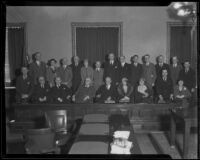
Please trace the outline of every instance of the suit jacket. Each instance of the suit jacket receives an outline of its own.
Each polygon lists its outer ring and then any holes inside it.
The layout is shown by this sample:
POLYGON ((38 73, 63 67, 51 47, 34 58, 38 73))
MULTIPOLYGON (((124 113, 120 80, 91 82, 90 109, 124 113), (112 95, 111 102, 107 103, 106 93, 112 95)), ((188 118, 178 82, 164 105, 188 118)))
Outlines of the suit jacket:
POLYGON ((30 75, 32 78, 34 84, 37 84, 38 82, 38 77, 41 76, 43 76, 46 80, 46 63, 41 61, 40 64, 40 66, 38 66, 36 62, 32 62, 29 67, 30 71, 30 75))
POLYGON ((126 85, 128 86, 127 92, 125 94, 122 83, 120 83, 117 88, 118 94, 118 98, 120 99, 126 96, 130 98, 131 98, 131 95, 133 91, 133 86, 130 84, 126 85))
POLYGON ((67 100, 67 98, 65 97, 69 96, 73 95, 72 94, 71 90, 65 85, 61 84, 62 85, 58 88, 57 86, 52 87, 50 91, 51 102, 52 101, 54 103, 68 103, 71 101, 67 100), (59 102, 58 99, 59 97, 62 98, 63 102, 59 102))
POLYGON ((118 63, 117 61, 114 61, 114 63, 112 66, 109 62, 105 62, 104 69, 104 80, 108 75, 110 77, 114 85, 115 84, 118 82, 119 84, 119 73, 118 66, 119 68, 118 63))
POLYGON ((145 79, 147 84, 151 89, 153 82, 154 84, 156 79, 157 75, 156 77, 156 72, 155 67, 153 63, 151 63, 147 66, 146 64, 141 65, 143 66, 143 76, 145 79))
POLYGON ((33 101, 37 103, 41 103, 39 100, 39 98, 44 98, 46 95, 47 101, 46 102, 50 101, 49 100, 50 86, 49 85, 45 83, 44 88, 43 87, 42 89, 40 84, 35 85, 34 87, 33 96, 32 94, 33 101))
POLYGON ((168 64, 164 63, 163 64, 161 67, 158 63, 155 65, 157 78, 158 76, 162 77, 162 70, 165 69, 168 71, 168 75, 171 77, 170 69, 168 64))
POLYGON ((93 82, 93 80, 94 72, 92 67, 88 66, 86 69, 86 67, 82 67, 81 70, 81 84, 84 84, 85 79, 88 77, 90 77, 93 82))
POLYGON ((73 74, 72 81, 72 89, 74 94, 76 92, 78 88, 81 83, 81 71, 82 65, 80 62, 77 67, 76 65, 75 67, 75 64, 73 62, 70 66, 72 70, 72 76, 73 74))
POLYGON ((106 85, 103 85, 97 90, 96 95, 100 94, 101 96, 100 98, 96 98, 96 101, 100 103, 104 103, 106 99, 110 96, 112 100, 115 100, 116 102, 117 98, 117 91, 116 86, 111 84, 111 86, 109 90, 106 88, 106 85))
POLYGON ((183 80, 184 81, 184 85, 191 91, 192 88, 195 88, 196 83, 196 79, 195 72, 191 67, 187 73, 186 74, 185 69, 182 69, 179 73, 179 79, 183 80))
POLYGON ((83 85, 80 85, 80 86, 75 95, 75 102, 78 103, 93 103, 93 99, 95 96, 95 90, 94 86, 91 86, 88 88, 83 85), (91 98, 85 101, 82 100, 86 97, 84 96, 88 96, 91 98))
POLYGON ((51 69, 53 68, 48 67, 46 71, 46 79, 49 84, 51 83, 53 87, 55 84, 55 78, 57 75, 57 69, 55 69, 55 71, 51 69))
POLYGON ((23 94, 28 94, 29 96, 30 98, 33 92, 33 86, 34 86, 32 82, 31 77, 28 75, 26 79, 23 79, 23 77, 21 74, 18 78, 17 76, 16 85, 16 100, 19 101, 20 101, 22 93, 23 94))
POLYGON ((125 63, 123 67, 121 63, 118 65, 119 79, 119 84, 121 82, 122 78, 126 77, 129 81, 130 78, 130 64, 126 63, 125 63))
POLYGON ((179 90, 179 86, 177 84, 174 88, 174 97, 176 98, 177 95, 181 96, 184 95, 184 98, 188 98, 191 97, 191 93, 190 92, 187 88, 188 87, 183 87, 183 89, 181 90, 179 90))
POLYGON ((176 67, 173 67, 173 65, 170 65, 170 68, 171 76, 174 86, 175 86, 178 80, 179 73, 182 68, 183 67, 179 64, 178 63, 176 67))
POLYGON ((162 77, 157 77, 156 84, 156 90, 158 95, 162 95, 164 99, 165 100, 169 100, 170 98, 170 94, 173 94, 174 93, 173 88, 173 82, 171 78, 170 77, 169 75, 166 81, 164 81, 162 77))
POLYGON ((103 77, 104 73, 104 69, 100 68, 100 71, 97 71, 95 68, 94 73, 94 80, 93 78, 94 82, 94 86, 96 90, 102 85, 104 84, 103 77))
POLYGON ((138 63, 136 67, 134 64, 131 64, 130 67, 130 75, 131 79, 130 77, 130 83, 131 83, 133 87, 135 87, 141 77, 142 77, 143 73, 143 69, 142 64, 138 63))
POLYGON ((61 77, 62 82, 66 82, 65 83, 67 82, 67 87, 70 88, 71 88, 72 84, 72 82, 73 76, 71 67, 67 66, 65 69, 63 66, 60 66, 57 70, 57 76, 61 77))

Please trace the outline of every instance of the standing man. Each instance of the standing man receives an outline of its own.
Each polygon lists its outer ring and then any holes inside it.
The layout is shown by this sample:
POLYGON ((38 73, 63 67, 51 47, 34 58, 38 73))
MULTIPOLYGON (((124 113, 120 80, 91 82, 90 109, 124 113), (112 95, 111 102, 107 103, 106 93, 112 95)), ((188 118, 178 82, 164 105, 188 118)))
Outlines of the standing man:
POLYGON ((170 66, 171 77, 173 82, 174 87, 177 83, 178 79, 178 78, 180 71, 182 68, 182 67, 178 62, 177 56, 173 56, 175 57, 172 57, 172 64, 170 66))
POLYGON ((74 56, 73 59, 72 64, 70 66, 72 70, 72 76, 73 74, 72 81, 72 90, 73 94, 76 92, 81 83, 81 70, 82 66, 79 60, 79 57, 78 56, 74 56))
POLYGON ((128 78, 126 79, 130 80, 130 66, 127 62, 126 64, 125 57, 126 56, 121 56, 120 59, 120 63, 118 68, 119 74, 119 82, 123 81, 122 80, 122 78, 128 78))
POLYGON ((113 53, 110 53, 108 59, 110 60, 107 62, 105 62, 104 71, 104 80, 106 76, 107 77, 110 77, 112 81, 113 86, 114 85, 118 85, 119 81, 119 74, 118 65, 117 61, 116 61, 113 53))
POLYGON ((170 69, 168 64, 164 63, 164 56, 163 55, 159 55, 157 59, 157 64, 155 65, 156 71, 157 78, 159 75, 161 78, 162 74, 163 73, 161 73, 163 69, 167 69, 168 73, 168 76, 171 76, 170 69))
POLYGON ((185 61, 184 64, 184 68, 180 71, 179 75, 179 79, 182 79, 185 85, 189 90, 190 92, 194 92, 195 90, 196 82, 195 71, 190 67, 190 63, 189 61, 185 61))
POLYGON ((130 73, 130 82, 135 89, 135 86, 137 86, 137 82, 138 84, 140 78, 141 78, 143 73, 143 69, 142 64, 138 63, 138 55, 133 55, 135 56, 131 57, 130 73))
POLYGON ((37 84, 38 82, 38 77, 42 76, 45 77, 46 80, 46 66, 45 62, 41 61, 41 54, 40 52, 36 52, 33 57, 34 58, 32 63, 30 65, 30 75, 32 79, 34 84, 37 84))
POLYGON ((84 65, 81 69, 81 84, 84 84, 85 80, 85 79, 89 77, 93 84, 93 76, 94 72, 92 67, 89 66, 89 64, 88 59, 84 59, 84 63, 83 61, 84 65))
POLYGON ((16 99, 17 103, 18 103, 28 102, 29 101, 31 96, 32 96, 33 90, 33 85, 31 81, 31 77, 28 75, 28 71, 27 67, 22 67, 21 70, 22 75, 19 76, 16 81, 16 99))
POLYGON ((64 58, 60 60, 60 66, 57 71, 57 76, 61 78, 62 84, 66 85, 69 89, 70 88, 72 87, 72 79, 73 75, 72 74, 72 70, 67 64, 67 58, 64 58))
POLYGON ((150 62, 150 54, 149 56, 148 54, 144 56, 144 64, 142 65, 143 67, 143 76, 146 81, 147 84, 150 89, 153 89, 151 88, 155 85, 155 81, 157 76, 156 77, 156 72, 154 64, 150 62))
POLYGON ((101 69, 101 62, 100 61, 96 61, 95 66, 96 67, 94 71, 94 86, 97 91, 99 87, 104 84, 103 77, 104 71, 102 67, 101 69))

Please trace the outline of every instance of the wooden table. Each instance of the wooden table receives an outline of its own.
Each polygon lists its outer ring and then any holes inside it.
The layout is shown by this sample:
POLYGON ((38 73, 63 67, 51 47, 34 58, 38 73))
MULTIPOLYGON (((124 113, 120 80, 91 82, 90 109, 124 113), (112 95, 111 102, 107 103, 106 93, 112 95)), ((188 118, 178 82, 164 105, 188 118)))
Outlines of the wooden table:
POLYGON ((85 114, 94 113, 100 113, 109 115, 113 113, 123 113, 121 112, 128 114, 129 118, 130 119, 132 124, 136 126, 139 125, 144 126, 152 125, 149 123, 151 123, 157 127, 170 126, 170 121, 168 121, 170 116, 170 109, 178 107, 182 104, 176 104, 172 103, 168 104, 101 104, 95 103, 97 104, 13 104, 12 107, 14 108, 15 114, 15 119, 18 121, 28 121, 36 117, 43 115, 46 111, 53 110, 67 110, 68 114, 68 120, 70 121, 74 121, 75 119, 82 118, 85 114), (165 117, 167 118, 162 118, 165 117))
POLYGON ((175 144, 176 126, 176 125, 178 121, 184 124, 184 128, 183 143, 183 158, 187 158, 188 156, 189 143, 190 131, 191 127, 197 127, 197 107, 191 107, 193 108, 188 107, 190 108, 171 109, 171 141, 170 139, 171 146, 174 146, 175 144))

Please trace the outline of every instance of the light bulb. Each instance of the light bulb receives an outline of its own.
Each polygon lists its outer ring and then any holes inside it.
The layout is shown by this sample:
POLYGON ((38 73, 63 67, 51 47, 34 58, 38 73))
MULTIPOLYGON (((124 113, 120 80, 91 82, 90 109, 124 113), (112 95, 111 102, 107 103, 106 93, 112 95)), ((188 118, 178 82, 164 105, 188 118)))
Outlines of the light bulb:
POLYGON ((175 2, 173 6, 175 9, 180 9, 178 8, 182 7, 182 4, 178 2, 175 2))

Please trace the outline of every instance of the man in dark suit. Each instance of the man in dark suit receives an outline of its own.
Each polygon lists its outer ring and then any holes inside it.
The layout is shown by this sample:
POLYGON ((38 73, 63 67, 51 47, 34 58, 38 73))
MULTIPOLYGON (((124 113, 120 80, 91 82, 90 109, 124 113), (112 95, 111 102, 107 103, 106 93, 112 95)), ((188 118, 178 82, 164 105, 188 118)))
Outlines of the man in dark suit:
POLYGON ((117 90, 115 85, 111 83, 112 81, 110 77, 106 77, 105 80, 105 84, 103 85, 97 90, 96 95, 96 102, 101 103, 116 103, 117 97, 117 90))
POLYGON ((168 76, 168 72, 167 69, 163 69, 162 71, 162 75, 161 77, 159 76, 157 77, 156 84, 156 89, 158 96, 159 99, 158 102, 170 102, 168 101, 173 100, 173 82, 170 76, 168 76))
POLYGON ((32 78, 34 84, 37 84, 38 82, 38 77, 42 76, 46 78, 46 66, 45 62, 41 61, 41 54, 40 52, 36 52, 33 57, 34 58, 32 63, 31 63, 29 67, 30 71, 30 75, 32 78))
POLYGON ((27 67, 22 67, 21 70, 22 75, 19 76, 16 81, 16 99, 17 103, 29 102, 33 92, 33 84, 31 80, 31 78, 28 74, 28 70, 27 67))
POLYGON ((182 79, 184 81, 184 85, 188 88, 190 92, 194 92, 196 84, 196 80, 195 71, 190 67, 190 63, 189 61, 185 61, 184 63, 184 67, 179 73, 179 79, 182 79))
POLYGON ((157 78, 158 76, 162 77, 162 71, 163 69, 167 69, 168 75, 169 76, 171 77, 170 69, 168 64, 164 63, 164 59, 163 55, 159 55, 161 56, 158 56, 157 60, 157 64, 155 65, 157 78))
POLYGON ((50 87, 47 82, 46 84, 45 82, 45 78, 41 76, 38 78, 39 83, 34 86, 33 97, 33 102, 38 103, 45 103, 49 101, 49 97, 50 87))
POLYGON ((72 79, 72 88, 73 94, 76 93, 76 92, 79 87, 81 83, 81 72, 82 64, 81 64, 78 56, 74 56, 73 59, 72 64, 70 66, 72 70, 72 76, 73 74, 72 79))
POLYGON ((105 62, 104 69, 104 80, 106 77, 110 77, 112 81, 112 84, 117 85, 118 85, 119 81, 119 76, 118 63, 115 59, 114 54, 112 53, 110 53, 108 59, 109 57, 109 61, 107 62, 105 62))
POLYGON ((139 80, 142 76, 143 74, 143 69, 142 64, 138 63, 138 55, 133 55, 135 56, 131 57, 130 73, 130 83, 131 83, 133 87, 135 87, 139 80))
POLYGON ((119 68, 118 66, 119 78, 119 82, 123 81, 122 80, 122 78, 127 78, 129 81, 130 77, 130 66, 127 62, 126 64, 125 57, 126 56, 121 56, 120 59, 119 68))
POLYGON ((72 93, 70 89, 65 85, 61 83, 61 79, 60 77, 56 77, 55 80, 55 86, 52 88, 51 89, 50 93, 51 101, 54 103, 67 103, 71 102, 71 97, 72 93))

